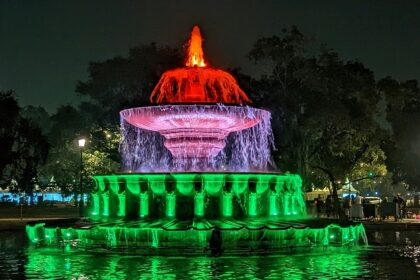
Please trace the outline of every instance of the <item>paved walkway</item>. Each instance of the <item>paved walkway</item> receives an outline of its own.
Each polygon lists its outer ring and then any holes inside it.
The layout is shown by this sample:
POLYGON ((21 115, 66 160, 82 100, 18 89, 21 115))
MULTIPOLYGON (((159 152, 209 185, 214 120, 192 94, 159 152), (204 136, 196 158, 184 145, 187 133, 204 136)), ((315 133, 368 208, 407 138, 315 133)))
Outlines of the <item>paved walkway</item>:
POLYGON ((19 230, 24 229, 27 223, 30 222, 40 220, 56 220, 67 219, 64 217, 39 217, 37 218, 0 218, 0 230, 19 230))
POLYGON ((378 223, 384 222, 382 223, 409 223, 420 224, 420 219, 402 219, 398 221, 396 221, 393 219, 386 219, 388 220, 378 221, 374 221, 378 223))
POLYGON ((66 219, 66 217, 41 217, 37 218, 4 218, 0 218, 0 222, 15 221, 24 221, 26 222, 40 220, 51 220, 62 219, 66 219))
POLYGON ((403 219, 396 221, 393 219, 389 219, 385 220, 364 220, 362 221, 365 226, 366 230, 392 230, 396 231, 413 230, 420 230, 420 220, 418 219, 403 219))

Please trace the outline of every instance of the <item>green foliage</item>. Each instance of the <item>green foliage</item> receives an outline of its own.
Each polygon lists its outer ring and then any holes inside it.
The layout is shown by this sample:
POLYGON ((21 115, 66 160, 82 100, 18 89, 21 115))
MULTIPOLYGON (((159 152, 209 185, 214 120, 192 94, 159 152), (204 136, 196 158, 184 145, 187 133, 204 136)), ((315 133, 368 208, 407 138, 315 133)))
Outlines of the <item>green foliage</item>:
POLYGON ((62 145, 57 145, 52 148, 47 162, 42 171, 42 176, 44 185, 48 184, 53 177, 57 187, 59 187, 63 193, 68 194, 77 193, 79 189, 80 172, 83 170, 83 185, 84 192, 88 193, 92 191, 93 183, 90 176, 99 174, 112 173, 118 171, 119 167, 118 149, 118 145, 120 136, 116 129, 110 129, 94 128, 86 138, 87 142, 83 150, 82 163, 80 155, 81 151, 77 143, 78 138, 73 135, 73 138, 63 139, 62 145), (82 165, 83 162, 83 169, 81 169, 82 165))
POLYGON ((355 180, 358 182, 358 190, 363 191, 372 191, 378 189, 378 185, 384 183, 387 179, 389 177, 387 167, 385 163, 386 157, 385 152, 378 146, 372 146, 360 159, 358 164, 355 165, 350 174, 349 177, 352 181, 355 180))
POLYGON ((41 178, 40 182, 43 187, 52 186, 57 187, 66 195, 72 194, 76 192, 79 185, 80 156, 76 141, 67 141, 58 146, 53 146, 50 152, 46 163, 41 170, 40 174, 41 178))

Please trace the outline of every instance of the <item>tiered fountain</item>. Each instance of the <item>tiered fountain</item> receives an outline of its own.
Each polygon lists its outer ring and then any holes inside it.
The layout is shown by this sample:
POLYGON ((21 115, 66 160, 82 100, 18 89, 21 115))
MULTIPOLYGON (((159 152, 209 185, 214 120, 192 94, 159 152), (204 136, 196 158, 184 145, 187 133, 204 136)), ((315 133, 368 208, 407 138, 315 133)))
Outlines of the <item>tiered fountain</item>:
POLYGON ((194 27, 189 44, 186 67, 165 72, 151 94, 150 100, 155 106, 135 108, 120 111, 122 138, 121 148, 124 173, 94 176, 97 189, 91 196, 91 218, 90 222, 36 223, 27 225, 28 236, 36 244, 60 244, 98 250, 121 250, 138 253, 157 253, 186 251, 205 252, 207 248, 215 246, 224 251, 259 250, 268 250, 294 246, 313 246, 333 244, 365 244, 364 226, 353 223, 322 222, 305 218, 306 211, 299 175, 275 173, 270 154, 273 144, 273 139, 270 122, 270 112, 248 106, 252 103, 230 74, 222 70, 208 67, 203 56, 201 35, 198 27, 194 27))

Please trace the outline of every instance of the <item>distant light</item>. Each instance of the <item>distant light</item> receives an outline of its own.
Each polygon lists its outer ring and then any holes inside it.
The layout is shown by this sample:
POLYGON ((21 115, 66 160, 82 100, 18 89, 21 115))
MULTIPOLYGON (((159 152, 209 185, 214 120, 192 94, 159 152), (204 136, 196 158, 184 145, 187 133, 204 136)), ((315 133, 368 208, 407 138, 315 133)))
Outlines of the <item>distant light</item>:
POLYGON ((67 235, 69 238, 70 234, 71 233, 66 233, 66 237, 67 235))
POLYGON ((330 235, 330 237, 329 235, 330 239, 334 239, 335 237, 335 235, 330 235))
POLYGON ((86 139, 82 139, 84 138, 78 140, 78 146, 80 147, 84 147, 86 143, 86 139))
POLYGON ((49 238, 49 235, 45 235, 46 238, 49 238))
POLYGON ((375 195, 378 195, 378 192, 375 192, 375 195))
POLYGON ((107 133, 106 134, 106 138, 109 138, 107 139, 111 138, 111 134, 107 133))

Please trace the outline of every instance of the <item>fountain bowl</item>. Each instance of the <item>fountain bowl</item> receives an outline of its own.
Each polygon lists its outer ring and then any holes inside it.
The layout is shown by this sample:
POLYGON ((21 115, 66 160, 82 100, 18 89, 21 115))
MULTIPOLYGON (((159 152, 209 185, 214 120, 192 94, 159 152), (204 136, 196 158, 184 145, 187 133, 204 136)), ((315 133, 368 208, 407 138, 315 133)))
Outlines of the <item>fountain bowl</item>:
POLYGON ((204 105, 166 105, 143 107, 127 109, 120 112, 121 119, 138 128, 151 131, 158 132, 165 138, 164 145, 176 159, 195 158, 210 158, 216 156, 225 146, 225 139, 230 133, 244 130, 256 126, 265 117, 270 117, 270 113, 266 110, 253 108, 245 106, 227 106, 218 104, 214 105, 202 104, 204 105))

